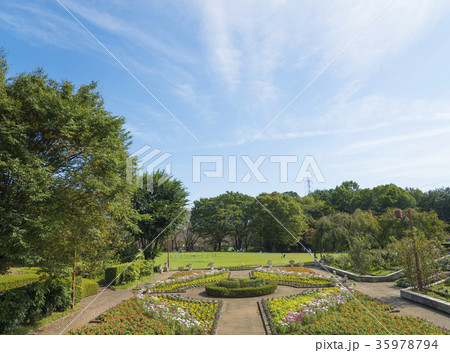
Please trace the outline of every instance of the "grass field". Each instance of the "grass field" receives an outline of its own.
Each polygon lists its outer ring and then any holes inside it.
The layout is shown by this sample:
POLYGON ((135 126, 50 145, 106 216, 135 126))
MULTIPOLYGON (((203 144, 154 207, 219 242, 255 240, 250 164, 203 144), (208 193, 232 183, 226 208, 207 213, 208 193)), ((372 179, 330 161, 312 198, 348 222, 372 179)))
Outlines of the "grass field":
MULTIPOLYGON (((179 267, 185 267, 190 263, 192 263, 194 269, 201 269, 208 268, 209 261, 211 261, 215 264, 215 268, 230 266, 237 266, 242 264, 249 265, 260 265, 267 266, 267 262, 270 258, 273 262, 272 266, 289 266, 288 262, 292 259, 297 263, 313 264, 314 258, 307 253, 286 253, 286 257, 284 259, 281 253, 248 253, 226 252, 184 252, 182 253, 170 252, 170 269, 175 271, 179 267)), ((158 265, 167 263, 167 253, 163 253, 155 259, 155 264, 158 265)))

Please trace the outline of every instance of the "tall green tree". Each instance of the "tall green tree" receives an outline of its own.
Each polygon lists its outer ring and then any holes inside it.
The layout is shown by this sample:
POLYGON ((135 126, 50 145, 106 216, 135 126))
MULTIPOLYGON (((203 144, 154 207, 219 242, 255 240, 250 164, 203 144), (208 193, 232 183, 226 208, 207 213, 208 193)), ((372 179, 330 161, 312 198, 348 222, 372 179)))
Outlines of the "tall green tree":
POLYGON ((165 172, 157 170, 152 174, 144 174, 142 178, 142 188, 137 189, 132 200, 133 207, 140 216, 138 223, 139 229, 134 234, 142 249, 146 260, 155 258, 164 247, 168 239, 180 230, 180 226, 185 223, 187 211, 186 206, 188 202, 188 193, 182 182, 166 174, 165 172))
POLYGON ((285 251, 297 245, 297 241, 301 240, 303 235, 308 228, 305 216, 300 205, 290 195, 283 195, 275 192, 270 194, 265 193, 261 194, 257 197, 257 202, 254 203, 254 210, 251 226, 252 230, 265 251, 271 252, 276 251, 285 251))
MULTIPOLYGON (((378 217, 380 225, 380 232, 378 238, 379 244, 384 247, 390 242, 392 237, 400 239, 408 235, 409 229, 409 221, 407 215, 407 210, 404 210, 403 215, 404 215, 401 219, 395 218, 395 209, 389 208, 383 214, 378 217)), ((428 238, 435 238, 443 240, 447 234, 448 226, 446 223, 440 220, 435 211, 427 212, 421 212, 411 209, 412 221, 414 226, 418 231, 423 233, 428 238)))
POLYGON ((438 215, 440 219, 450 224, 450 188, 446 187, 428 191, 422 199, 419 199, 419 204, 423 211, 435 211, 438 215))
POLYGON ((77 89, 68 81, 58 82, 49 78, 41 69, 6 79, 7 64, 3 55, 0 59, 0 271, 5 271, 12 265, 35 265, 56 276, 65 276, 70 269, 76 252, 77 258, 86 262, 99 261, 110 255, 114 246, 120 242, 120 233, 133 226, 133 213, 130 202, 132 188, 126 181, 126 167, 127 149, 130 137, 123 127, 124 119, 113 115, 104 109, 103 99, 96 89, 96 83, 81 86, 77 89))
POLYGON ((229 221, 230 215, 230 211, 224 206, 224 200, 217 197, 211 198, 203 198, 194 202, 194 205, 191 211, 191 215, 190 220, 193 231, 197 233, 203 238, 212 246, 214 251, 221 251, 225 238, 231 234, 232 228, 229 221))

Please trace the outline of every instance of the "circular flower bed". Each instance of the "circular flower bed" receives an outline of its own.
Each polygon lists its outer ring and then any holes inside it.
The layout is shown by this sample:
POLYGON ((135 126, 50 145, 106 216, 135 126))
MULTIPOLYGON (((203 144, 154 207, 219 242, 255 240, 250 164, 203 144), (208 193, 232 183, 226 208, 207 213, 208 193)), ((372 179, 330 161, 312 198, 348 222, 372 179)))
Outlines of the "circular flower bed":
POLYGON ((277 288, 276 282, 267 280, 260 278, 238 279, 240 278, 228 278, 215 283, 210 283, 205 286, 206 292, 209 295, 215 297, 220 297, 239 298, 260 296, 273 293, 277 288))

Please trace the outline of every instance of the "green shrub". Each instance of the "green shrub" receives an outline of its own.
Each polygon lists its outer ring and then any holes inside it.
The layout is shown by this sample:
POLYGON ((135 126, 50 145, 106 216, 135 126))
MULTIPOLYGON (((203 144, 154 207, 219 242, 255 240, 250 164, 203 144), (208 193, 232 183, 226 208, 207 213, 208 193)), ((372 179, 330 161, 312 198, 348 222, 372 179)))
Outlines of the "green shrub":
POLYGON ((154 273, 154 262, 151 260, 140 260, 130 264, 126 263, 109 267, 105 271, 105 281, 107 284, 116 285, 132 282, 138 280, 142 277, 147 277, 154 273))
POLYGON ((222 280, 217 283, 217 284, 219 287, 232 288, 240 288, 240 281, 236 281, 236 279, 228 278, 223 280, 222 280))
POLYGON ((142 277, 146 277, 152 275, 154 272, 154 261, 150 260, 142 260, 144 261, 139 261, 140 267, 140 276, 142 277))
POLYGON ((206 285, 205 288, 207 294, 216 297, 234 297, 238 298, 260 296, 270 294, 274 292, 277 288, 276 282, 271 281, 267 281, 267 284, 259 287, 230 288, 220 286, 216 283, 211 283, 206 285))
POLYGON ((402 288, 406 288, 411 286, 411 285, 407 278, 401 278, 396 281, 397 286, 401 287, 402 288))
POLYGON ((61 312, 67 309, 72 303, 72 292, 71 281, 64 279, 57 279, 53 280, 44 282, 48 289, 46 300, 46 310, 47 314, 51 314, 55 311, 61 312))
POLYGON ((109 284, 114 285, 120 284, 123 280, 123 275, 122 271, 128 266, 128 263, 124 263, 106 268, 105 273, 105 281, 109 286, 109 284))
POLYGON ((259 278, 253 277, 254 278, 245 279, 241 279, 240 282, 240 286, 241 288, 248 287, 260 287, 266 285, 267 281, 263 278, 259 278))
POLYGON ((84 298, 89 296, 94 295, 98 293, 99 286, 98 283, 92 280, 85 278, 83 278, 81 284, 81 297, 84 298))
POLYGON ((31 298, 29 298, 26 290, 22 287, 6 291, 0 293, 0 334, 4 334, 9 332, 22 322, 24 322, 28 312, 31 305, 31 298))
POLYGON ((0 280, 0 292, 7 290, 16 288, 24 286, 30 284, 39 280, 39 275, 32 273, 28 274, 26 274, 13 276, 1 277, 0 280))

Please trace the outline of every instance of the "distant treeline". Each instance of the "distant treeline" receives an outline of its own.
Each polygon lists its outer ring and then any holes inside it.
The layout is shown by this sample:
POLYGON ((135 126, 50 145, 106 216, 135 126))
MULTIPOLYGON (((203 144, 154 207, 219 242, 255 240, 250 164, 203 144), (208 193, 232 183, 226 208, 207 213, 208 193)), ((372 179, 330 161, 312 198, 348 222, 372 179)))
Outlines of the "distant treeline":
POLYGON ((282 193, 262 193, 256 197, 234 192, 228 192, 213 198, 203 198, 195 202, 191 211, 189 229, 210 244, 213 250, 220 251, 225 246, 231 246, 236 249, 274 251, 303 251, 304 246, 317 252, 328 251, 347 251, 353 238, 365 238, 372 248, 383 248, 394 238, 399 239, 408 233, 408 220, 395 218, 394 209, 412 209, 415 228, 429 237, 445 238, 450 216, 450 188, 444 188, 426 192, 411 188, 403 189, 393 184, 378 186, 372 189, 361 189, 356 182, 348 181, 333 189, 316 191, 302 198, 294 191, 282 193))

